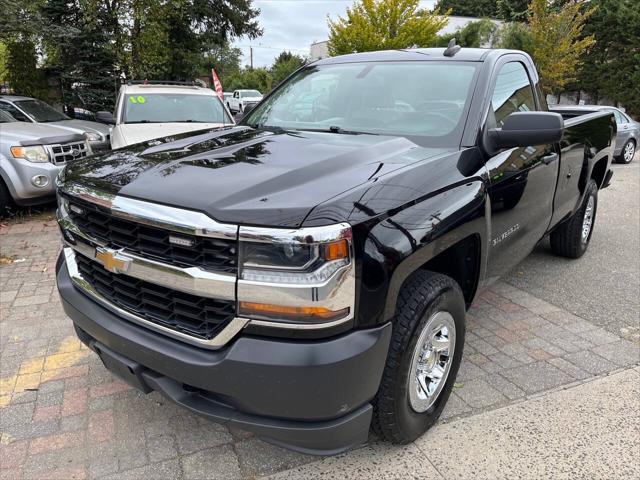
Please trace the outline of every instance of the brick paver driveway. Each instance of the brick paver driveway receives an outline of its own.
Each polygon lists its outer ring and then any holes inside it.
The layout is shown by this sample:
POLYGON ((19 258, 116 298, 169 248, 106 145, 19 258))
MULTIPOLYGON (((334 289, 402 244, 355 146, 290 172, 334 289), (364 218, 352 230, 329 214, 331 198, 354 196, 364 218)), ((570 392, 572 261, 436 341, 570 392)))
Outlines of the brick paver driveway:
MULTIPOLYGON (((84 348, 74 336, 71 321, 64 316, 55 288, 54 265, 60 246, 57 228, 51 212, 23 221, 10 221, 0 227, 1 262, 0 269, 0 349, 0 473, 1 479, 164 478, 254 478, 287 469, 315 460, 264 443, 249 434, 206 421, 175 406, 157 394, 142 395, 116 379, 101 364, 96 355, 84 348)), ((506 283, 498 283, 482 294, 469 312, 467 337, 463 362, 456 386, 443 419, 469 415, 521 400, 527 397, 639 362, 637 340, 629 341, 506 283)))

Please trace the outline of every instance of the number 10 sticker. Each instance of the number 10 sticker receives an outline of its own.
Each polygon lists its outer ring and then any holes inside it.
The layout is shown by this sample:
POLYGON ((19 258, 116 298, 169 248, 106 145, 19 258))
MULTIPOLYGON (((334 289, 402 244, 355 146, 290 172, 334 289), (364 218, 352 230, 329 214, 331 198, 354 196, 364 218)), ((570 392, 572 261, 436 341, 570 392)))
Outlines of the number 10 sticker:
POLYGON ((129 99, 130 102, 136 104, 143 104, 147 101, 146 100, 144 96, 140 96, 134 97, 135 96, 130 96, 129 99))

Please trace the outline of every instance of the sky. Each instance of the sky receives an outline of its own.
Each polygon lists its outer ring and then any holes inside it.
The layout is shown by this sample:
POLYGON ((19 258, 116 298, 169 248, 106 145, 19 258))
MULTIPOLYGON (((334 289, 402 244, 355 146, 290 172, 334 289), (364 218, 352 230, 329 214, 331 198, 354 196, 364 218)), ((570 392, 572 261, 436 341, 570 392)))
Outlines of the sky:
MULTIPOLYGON (((345 16, 347 7, 352 6, 353 0, 253 0, 254 6, 260 9, 259 22, 264 31, 262 37, 252 40, 242 37, 234 41, 234 46, 241 48, 244 56, 243 64, 248 65, 250 61, 249 54, 249 46, 253 45, 253 61, 254 67, 267 66, 271 65, 276 56, 285 49, 302 56, 308 56, 310 44, 316 41, 322 41, 328 39, 327 15, 334 19, 340 16, 345 16)), ((433 8, 435 0, 424 0, 420 2, 423 8, 433 8)))

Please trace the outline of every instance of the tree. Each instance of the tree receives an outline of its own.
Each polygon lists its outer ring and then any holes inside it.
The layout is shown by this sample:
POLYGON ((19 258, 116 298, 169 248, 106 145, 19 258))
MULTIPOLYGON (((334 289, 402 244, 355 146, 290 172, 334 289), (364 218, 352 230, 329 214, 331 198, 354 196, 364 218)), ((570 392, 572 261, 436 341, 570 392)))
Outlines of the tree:
POLYGON ((569 2, 560 8, 552 8, 547 0, 532 0, 528 10, 528 26, 519 26, 509 25, 502 34, 501 46, 505 48, 514 48, 523 49, 530 53, 536 63, 541 79, 541 84, 546 93, 562 92, 566 86, 575 80, 581 64, 581 57, 594 42, 593 36, 583 36, 582 32, 586 22, 593 12, 593 8, 583 11, 581 2, 569 2))
POLYGON ((305 63, 305 58, 287 51, 283 51, 276 58, 271 68, 272 81, 272 85, 275 86, 282 82, 286 78, 305 63))
POLYGON ((253 68, 247 67, 221 80, 225 91, 231 91, 239 89, 256 89, 263 93, 269 92, 272 88, 272 77, 270 71, 265 68, 253 68))
POLYGON ((480 18, 485 17, 496 18, 497 14, 496 0, 440 0, 437 4, 438 9, 445 12, 450 10, 450 15, 474 17, 480 18))
POLYGON ((508 22, 521 21, 525 21, 528 13, 529 0, 497 0, 497 13, 498 17, 508 22))
POLYGON ((396 49, 427 46, 433 42, 437 34, 448 22, 447 14, 441 15, 439 10, 429 12, 419 9, 419 0, 357 0, 352 7, 348 8, 346 18, 340 17, 336 20, 328 20, 329 32, 329 55, 337 55, 350 53, 389 49, 396 49))
POLYGON ((598 7, 589 19, 582 33, 582 38, 595 37, 596 43, 583 57, 583 62, 576 88, 585 91, 593 96, 596 102, 605 96, 616 103, 621 103, 631 114, 640 115, 640 13, 636 0, 591 0, 590 7, 598 7))
POLYGON ((468 48, 478 48, 493 44, 494 39, 497 35, 499 28, 494 22, 488 19, 483 19, 478 21, 468 23, 468 24, 452 33, 441 35, 437 37, 433 45, 436 47, 446 47, 451 39, 455 38, 458 45, 468 48))

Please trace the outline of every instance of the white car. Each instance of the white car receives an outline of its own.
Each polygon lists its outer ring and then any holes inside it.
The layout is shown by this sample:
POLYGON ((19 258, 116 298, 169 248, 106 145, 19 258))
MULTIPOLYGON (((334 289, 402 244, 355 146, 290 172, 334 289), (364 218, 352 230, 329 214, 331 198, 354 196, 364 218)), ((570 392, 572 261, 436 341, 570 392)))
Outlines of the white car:
POLYGON ((148 82, 140 83, 131 82, 121 87, 116 101, 115 116, 109 121, 103 117, 102 120, 114 124, 111 135, 111 148, 116 149, 141 142, 172 135, 213 128, 234 125, 234 121, 223 103, 213 90, 191 84, 148 82))
POLYGON ((230 111, 235 114, 238 113, 244 113, 246 108, 252 108, 262 100, 263 96, 258 90, 235 90, 232 97, 228 101, 227 105, 230 111))

